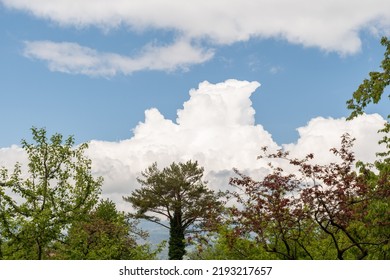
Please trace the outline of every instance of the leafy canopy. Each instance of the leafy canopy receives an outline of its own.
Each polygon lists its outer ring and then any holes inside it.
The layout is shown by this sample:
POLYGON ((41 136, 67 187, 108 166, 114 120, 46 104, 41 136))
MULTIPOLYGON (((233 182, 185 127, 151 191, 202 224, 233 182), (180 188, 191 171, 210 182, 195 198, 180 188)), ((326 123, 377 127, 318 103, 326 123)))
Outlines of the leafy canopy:
POLYGON ((96 204, 103 180, 102 178, 93 178, 91 171, 91 161, 83 155, 87 145, 86 143, 74 148, 74 138, 70 136, 64 140, 62 134, 55 134, 48 138, 45 129, 32 128, 33 144, 23 140, 21 145, 28 155, 28 165, 24 170, 19 163, 15 164, 14 171, 10 174, 6 168, 0 168, 0 241, 1 257, 7 259, 39 259, 50 258, 52 243, 65 239, 65 234, 71 223, 83 216, 96 204))

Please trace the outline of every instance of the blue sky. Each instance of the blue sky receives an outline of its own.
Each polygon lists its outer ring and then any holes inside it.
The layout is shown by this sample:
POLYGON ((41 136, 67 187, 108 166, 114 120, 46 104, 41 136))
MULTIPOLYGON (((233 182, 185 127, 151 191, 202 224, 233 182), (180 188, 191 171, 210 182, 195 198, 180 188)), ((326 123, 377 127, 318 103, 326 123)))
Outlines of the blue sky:
MULTIPOLYGON (((360 31, 361 48, 353 53, 343 54, 338 50, 324 50, 318 47, 292 43, 283 38, 262 39, 254 37, 244 41, 223 45, 204 44, 215 51, 213 58, 205 62, 188 66, 184 69, 164 70, 143 70, 128 74, 119 74, 111 77, 89 76, 48 70, 45 61, 23 55, 26 41, 73 42, 99 51, 129 55, 136 53, 147 44, 170 44, 177 35, 174 31, 162 28, 150 28, 143 31, 132 31, 130 26, 122 26, 108 30, 92 25, 82 27, 66 25, 34 15, 28 11, 12 8, 4 1, 5 5, 0 6, 0 20, 2 43, 0 49, 0 65, 2 110, 0 146, 4 147, 19 143, 21 138, 26 138, 32 126, 45 127, 50 131, 56 131, 66 135, 73 134, 79 142, 93 139, 116 140, 128 138, 136 124, 144 119, 144 111, 154 106, 167 118, 175 120, 177 111, 188 98, 188 91, 204 80, 215 83, 230 79, 257 81, 263 84, 252 97, 253 107, 256 111, 256 123, 262 124, 278 143, 289 143, 297 140, 296 128, 306 124, 311 118, 319 116, 339 118, 348 115, 345 102, 369 71, 376 70, 383 56, 383 48, 379 45, 380 35, 388 30, 382 30, 379 35, 370 33, 367 28, 360 31)), ((375 107, 375 111, 385 115, 384 108, 375 107)))
POLYGON ((0 102, 1 106, 0 165, 7 165, 20 158, 16 145, 24 138, 29 139, 31 126, 44 127, 49 131, 75 136, 77 143, 91 141, 91 153, 96 174, 107 176, 103 193, 119 202, 141 170, 155 160, 164 164, 193 157, 206 166, 207 174, 216 185, 224 185, 233 165, 254 172, 265 166, 255 160, 259 149, 263 145, 288 148, 300 155, 304 152, 316 151, 320 154, 339 141, 340 136, 344 131, 354 132, 359 141, 357 150, 364 158, 373 159, 377 138, 376 131, 382 125, 389 108, 388 100, 367 110, 368 115, 348 124, 344 118, 349 114, 345 103, 370 71, 378 70, 384 51, 379 38, 390 33, 390 2, 381 0, 359 1, 346 0, 334 1, 269 1, 234 0, 226 1, 177 1, 137 0, 131 1, 77 0, 0 0, 0 102))

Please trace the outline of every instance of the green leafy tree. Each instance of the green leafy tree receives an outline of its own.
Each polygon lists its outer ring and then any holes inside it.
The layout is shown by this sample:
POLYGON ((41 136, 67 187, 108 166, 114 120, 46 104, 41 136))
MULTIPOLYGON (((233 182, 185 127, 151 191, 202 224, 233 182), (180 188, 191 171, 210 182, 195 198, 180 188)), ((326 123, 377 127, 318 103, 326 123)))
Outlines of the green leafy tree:
MULTIPOLYGON (((374 239, 382 239, 387 240, 382 248, 379 258, 385 256, 390 257, 390 209, 390 121, 390 115, 387 115, 388 120, 383 128, 378 132, 384 135, 379 142, 385 149, 377 154, 379 157, 374 164, 360 162, 356 165, 360 168, 360 176, 368 184, 373 197, 368 207, 368 214, 367 218, 371 224, 371 228, 377 229, 372 233, 374 239)), ((366 107, 370 104, 375 104, 379 103, 386 91, 386 89, 390 84, 390 40, 384 36, 380 42, 386 49, 384 54, 384 58, 381 63, 381 67, 382 71, 374 71, 369 73, 369 78, 364 80, 354 93, 351 99, 347 101, 348 109, 352 110, 349 119, 352 119, 364 113, 366 107)), ((390 93, 388 97, 390 100, 390 93)))
POLYGON ((197 162, 188 161, 185 163, 174 163, 160 171, 155 162, 142 173, 142 178, 137 178, 142 187, 132 192, 130 196, 124 198, 125 201, 130 202, 136 211, 133 216, 137 218, 142 218, 158 224, 169 229, 170 234, 169 243, 169 259, 182 259, 185 253, 185 238, 187 234, 194 230, 195 226, 200 226, 206 221, 207 217, 218 214, 221 207, 218 194, 209 189, 202 180, 204 169, 198 166, 197 162), (166 225, 160 218, 166 218, 170 224, 166 225))
MULTIPOLYGON (((390 40, 384 36, 381 40, 381 44, 387 49, 384 54, 384 58, 381 63, 381 67, 383 71, 374 71, 369 73, 369 78, 364 80, 357 90, 353 93, 353 97, 349 100, 347 102, 348 109, 352 110, 351 114, 348 119, 353 119, 359 115, 363 114, 365 109, 370 103, 377 104, 381 99, 386 87, 390 84, 390 40)), ((390 98, 390 95, 387 97, 390 98)))
MULTIPOLYGON (((390 41, 387 37, 382 37, 381 43, 386 49, 383 60, 381 64, 382 72, 374 71, 369 73, 370 78, 363 81, 363 82, 353 94, 351 99, 347 101, 348 109, 352 110, 351 114, 348 119, 352 119, 363 114, 365 109, 370 103, 377 104, 381 99, 386 87, 390 84, 390 41)), ((390 95, 387 97, 390 98, 390 95)))
POLYGON ((35 143, 29 143, 23 139, 22 146, 28 157, 28 166, 22 170, 22 166, 17 162, 11 175, 5 168, 0 169, 0 211, 1 257, 5 259, 47 259, 51 258, 52 247, 55 242, 64 240, 69 226, 76 220, 80 219, 93 208, 97 201, 102 183, 102 178, 95 179, 91 172, 91 161, 83 155, 88 144, 84 144, 74 147, 74 137, 69 137, 64 140, 62 135, 55 134, 48 138, 45 129, 32 128, 32 137, 35 143))
POLYGON ((155 259, 160 249, 152 250, 150 245, 146 243, 139 245, 138 241, 143 240, 147 237, 147 233, 137 228, 137 223, 128 219, 123 212, 117 210, 114 202, 108 200, 101 200, 97 207, 87 215, 84 220, 77 221, 72 224, 64 243, 58 243, 59 247, 55 253, 57 258, 64 259, 91 259, 95 260, 132 259, 155 259))
MULTIPOLYGON (((381 63, 381 67, 383 71, 373 71, 369 73, 369 78, 364 80, 353 94, 352 98, 347 101, 347 108, 351 110, 351 115, 347 118, 350 120, 364 113, 365 108, 370 104, 378 104, 384 95, 386 87, 390 85, 390 40, 382 36, 381 43, 386 49, 384 54, 384 58, 381 63)), ((386 163, 390 165, 390 139, 389 135, 390 131, 390 124, 388 120, 381 132, 385 135, 384 136, 380 143, 385 145, 385 151, 377 155, 383 157, 386 163)), ((386 117, 390 120, 390 114, 386 117)), ((385 166, 378 166, 379 168, 383 168, 385 166)), ((388 97, 390 100, 390 93, 388 97)))

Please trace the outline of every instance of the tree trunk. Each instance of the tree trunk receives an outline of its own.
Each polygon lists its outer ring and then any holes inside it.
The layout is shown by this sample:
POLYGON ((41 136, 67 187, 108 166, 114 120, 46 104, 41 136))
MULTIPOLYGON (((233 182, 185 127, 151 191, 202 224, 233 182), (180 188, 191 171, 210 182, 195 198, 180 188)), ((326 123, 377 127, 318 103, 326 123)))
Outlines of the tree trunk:
POLYGON ((182 226, 181 212, 176 210, 173 217, 170 221, 170 229, 169 250, 168 255, 170 260, 182 260, 185 253, 186 253, 185 248, 185 239, 183 225, 182 226))

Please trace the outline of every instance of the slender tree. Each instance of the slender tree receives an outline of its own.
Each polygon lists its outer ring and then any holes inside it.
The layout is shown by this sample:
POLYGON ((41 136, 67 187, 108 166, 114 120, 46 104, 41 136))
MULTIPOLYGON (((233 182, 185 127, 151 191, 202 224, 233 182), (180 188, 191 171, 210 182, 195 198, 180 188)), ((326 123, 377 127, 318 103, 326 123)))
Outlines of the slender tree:
POLYGON ((142 218, 158 224, 168 229, 170 233, 169 244, 169 259, 182 259, 185 253, 185 236, 196 226, 201 226, 202 222, 209 216, 218 214, 221 204, 218 199, 218 194, 208 188, 202 180, 204 169, 198 166, 197 162, 188 161, 185 163, 174 163, 160 171, 155 162, 142 173, 142 178, 137 178, 142 187, 132 192, 130 196, 124 198, 125 201, 130 202, 136 211, 133 216, 137 218, 142 218), (168 220, 168 225, 161 220, 162 217, 168 220))

